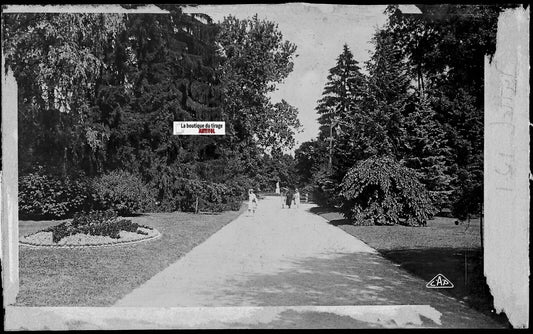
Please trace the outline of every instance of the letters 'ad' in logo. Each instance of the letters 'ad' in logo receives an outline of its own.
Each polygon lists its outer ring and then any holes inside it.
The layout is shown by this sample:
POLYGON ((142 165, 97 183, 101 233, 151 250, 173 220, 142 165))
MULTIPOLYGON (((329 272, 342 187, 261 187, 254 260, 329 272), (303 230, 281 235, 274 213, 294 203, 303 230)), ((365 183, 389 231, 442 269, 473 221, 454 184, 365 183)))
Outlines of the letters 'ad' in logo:
POLYGON ((452 282, 443 275, 441 274, 437 274, 433 279, 429 281, 426 285, 427 288, 453 288, 454 286, 452 282))

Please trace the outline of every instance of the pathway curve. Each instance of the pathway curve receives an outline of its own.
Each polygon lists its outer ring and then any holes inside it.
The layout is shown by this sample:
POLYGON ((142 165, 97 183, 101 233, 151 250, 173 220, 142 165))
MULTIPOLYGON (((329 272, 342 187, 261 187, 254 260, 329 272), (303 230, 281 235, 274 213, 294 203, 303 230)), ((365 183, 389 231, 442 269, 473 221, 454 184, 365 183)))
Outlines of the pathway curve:
POLYGON ((425 287, 426 282, 407 273, 360 240, 329 224, 323 218, 308 212, 312 205, 302 204, 300 208, 282 209, 278 198, 267 197, 260 201, 258 210, 254 216, 244 213, 179 260, 116 303, 115 307, 177 307, 187 312, 197 309, 202 310, 205 320, 198 323, 198 317, 183 318, 185 328, 188 321, 196 320, 190 327, 258 327, 262 328, 373 327, 501 327, 497 323, 452 298, 425 287), (211 313, 220 315, 208 318, 211 313))

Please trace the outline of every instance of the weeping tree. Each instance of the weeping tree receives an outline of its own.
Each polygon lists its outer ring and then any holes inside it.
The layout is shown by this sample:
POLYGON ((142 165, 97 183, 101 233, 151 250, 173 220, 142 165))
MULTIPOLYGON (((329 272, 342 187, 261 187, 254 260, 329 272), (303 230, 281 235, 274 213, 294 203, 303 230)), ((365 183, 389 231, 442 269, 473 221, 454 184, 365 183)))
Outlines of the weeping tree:
POLYGON ((352 219, 355 225, 393 225, 397 224, 413 226, 425 226, 427 220, 431 218, 435 211, 426 189, 418 180, 414 171, 404 166, 391 157, 386 156, 373 157, 357 163, 354 167, 350 169, 344 179, 341 194, 345 199, 341 208, 346 218, 352 219))
POLYGON ((86 165, 98 155, 104 135, 99 127, 94 127, 88 117, 91 112, 89 102, 95 92, 95 83, 105 65, 104 56, 106 47, 124 27, 124 14, 24 13, 2 14, 2 48, 7 64, 13 71, 18 83, 19 113, 19 135, 20 151, 20 166, 22 174, 37 165, 49 166, 49 172, 67 172, 80 165, 86 165))

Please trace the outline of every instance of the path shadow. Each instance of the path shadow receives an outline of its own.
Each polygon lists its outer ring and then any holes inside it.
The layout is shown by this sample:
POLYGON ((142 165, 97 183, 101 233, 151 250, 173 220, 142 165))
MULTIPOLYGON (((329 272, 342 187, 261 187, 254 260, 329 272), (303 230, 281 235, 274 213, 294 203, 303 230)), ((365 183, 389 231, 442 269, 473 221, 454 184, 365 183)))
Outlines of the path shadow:
POLYGON ((483 253, 481 249, 435 248, 423 249, 404 249, 386 250, 380 251, 386 258, 398 264, 407 271, 427 281, 430 280, 438 274, 442 274, 452 282, 454 287, 450 289, 438 289, 438 292, 451 296, 464 302, 471 307, 487 315, 508 327, 512 328, 507 318, 504 313, 497 315, 493 310, 493 298, 491 294, 484 275, 483 264, 483 253))
POLYGON ((353 221, 349 219, 338 219, 334 220, 328 221, 329 224, 335 226, 349 225, 353 225, 353 221))
POLYGON ((328 221, 328 223, 334 226, 353 225, 353 220, 344 218, 344 216, 338 209, 334 208, 318 207, 319 206, 308 209, 309 212, 320 216, 328 221))
POLYGON ((246 275, 245 279, 230 280, 224 290, 217 293, 216 302, 228 305, 286 306, 301 305, 430 305, 442 313, 442 322, 448 327, 504 327, 452 298, 425 287, 426 281, 411 275, 378 254, 366 253, 350 253, 327 257, 315 257, 291 262, 291 267, 276 273, 255 273, 246 275))
POLYGON ((333 208, 329 208, 317 206, 310 208, 309 211, 314 214, 321 215, 319 214, 335 212, 337 211, 333 208))

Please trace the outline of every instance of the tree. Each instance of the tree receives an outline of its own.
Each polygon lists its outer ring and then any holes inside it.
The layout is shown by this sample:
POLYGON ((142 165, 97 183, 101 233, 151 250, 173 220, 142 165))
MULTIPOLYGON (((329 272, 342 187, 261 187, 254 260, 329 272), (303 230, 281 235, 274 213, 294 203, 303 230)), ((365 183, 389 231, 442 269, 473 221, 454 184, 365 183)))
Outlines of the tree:
POLYGON ((402 48, 403 53, 410 64, 411 73, 416 73, 419 91, 427 96, 430 108, 434 110, 434 118, 438 128, 442 129, 444 133, 446 164, 440 187, 451 194, 451 203, 442 204, 463 209, 453 211, 464 211, 466 206, 471 207, 471 212, 478 212, 482 198, 479 194, 482 187, 483 164, 482 160, 483 138, 483 56, 494 54, 496 41, 497 18, 502 8, 509 6, 483 5, 461 5, 443 4, 441 5, 417 5, 423 14, 415 16, 402 15, 397 6, 388 6, 389 22, 385 29, 402 48), (469 194, 473 197, 468 201, 465 194, 469 194), (478 199, 475 205, 474 197, 478 199))
POLYGON ((403 139, 402 156, 401 160, 405 166, 413 169, 416 173, 420 181, 428 191, 433 204, 439 209, 449 207, 450 184, 452 180, 450 176, 449 166, 450 150, 446 136, 446 131, 436 119, 436 112, 432 107, 428 97, 421 93, 411 96, 412 100, 407 109, 403 139))
POLYGON ((318 102, 316 109, 319 116, 318 121, 320 125, 319 132, 319 139, 329 138, 330 126, 336 117, 337 120, 344 120, 354 113, 357 107, 356 104, 362 97, 361 93, 364 89, 365 80, 360 71, 359 63, 354 58, 352 53, 345 43, 342 53, 338 56, 336 66, 330 69, 327 79, 328 80, 324 88, 323 96, 318 102))
POLYGON ((417 226, 426 226, 426 221, 432 217, 434 210, 426 190, 422 184, 418 182, 415 172, 399 163, 393 158, 389 156, 380 157, 373 157, 357 163, 347 174, 343 182, 342 195, 345 199, 342 209, 346 217, 354 220, 354 224, 361 225, 384 225, 401 224, 417 226))
POLYGON ((88 97, 94 95, 95 82, 104 66, 103 57, 105 45, 123 29, 123 15, 119 14, 9 14, 3 15, 2 29, 3 37, 2 46, 6 59, 6 65, 12 69, 19 85, 19 136, 21 146, 28 150, 21 150, 20 166, 23 173, 36 164, 50 166, 49 170, 67 172, 67 164, 76 164, 86 156, 88 151, 98 146, 97 138, 100 134, 86 122, 86 116, 89 112, 88 97))
POLYGON ((404 125, 405 110, 411 93, 407 66, 400 50, 394 40, 383 31, 376 31, 373 40, 375 47, 374 53, 366 64, 369 74, 369 83, 364 105, 365 119, 361 122, 360 129, 363 137, 359 141, 364 148, 363 159, 376 155, 391 155, 397 158, 401 155, 402 137, 402 129, 404 125))
POLYGON ((312 181, 313 175, 317 173, 321 166, 325 166, 327 162, 328 149, 325 142, 313 139, 312 140, 304 142, 295 150, 295 159, 296 163, 295 167, 299 176, 300 183, 305 184, 310 184, 312 181))
POLYGON ((316 109, 319 116, 318 121, 320 125, 319 129, 318 140, 322 142, 321 147, 329 147, 327 154, 329 161, 327 169, 322 168, 321 177, 314 178, 317 188, 316 198, 328 199, 324 204, 331 204, 337 201, 338 191, 337 187, 347 171, 358 157, 359 151, 353 140, 353 129, 351 125, 361 111, 360 104, 366 88, 366 79, 360 72, 359 64, 346 44, 344 44, 342 53, 338 56, 336 65, 329 70, 328 79, 323 91, 323 96, 318 102, 316 109))
POLYGON ((215 144, 216 137, 178 137, 172 135, 172 121, 217 120, 221 114, 220 105, 221 101, 215 71, 216 64, 214 38, 216 33, 213 28, 194 21, 188 16, 178 11, 167 15, 136 15, 128 17, 126 22, 128 29, 122 34, 109 55, 110 66, 101 81, 97 103, 98 117, 95 121, 109 128, 111 132, 107 147, 109 153, 105 163, 108 170, 123 166, 134 172, 143 173, 146 178, 153 176, 149 171, 153 164, 171 165, 175 162, 186 163, 216 157, 216 152, 208 148, 215 144), (190 34, 188 30, 193 32, 202 27, 209 32, 190 34), (193 23, 197 25, 197 29, 192 29, 193 23))
POLYGON ((282 82, 293 69, 293 58, 297 47, 288 41, 283 40, 283 36, 275 23, 264 20, 259 20, 257 14, 250 19, 241 20, 231 16, 226 17, 220 24, 220 31, 217 37, 217 41, 222 60, 219 70, 224 102, 224 117, 226 121, 228 138, 232 146, 238 143, 242 146, 257 145, 263 149, 276 149, 283 146, 290 148, 294 145, 294 130, 300 127, 296 109, 284 101, 273 105, 268 94, 275 90, 277 84, 282 82))

